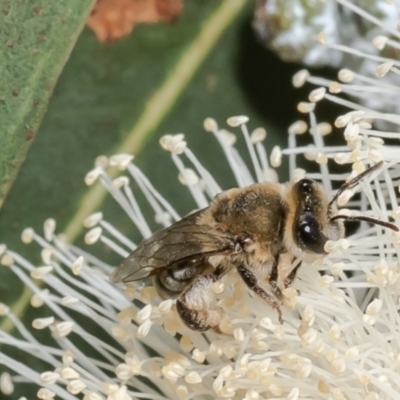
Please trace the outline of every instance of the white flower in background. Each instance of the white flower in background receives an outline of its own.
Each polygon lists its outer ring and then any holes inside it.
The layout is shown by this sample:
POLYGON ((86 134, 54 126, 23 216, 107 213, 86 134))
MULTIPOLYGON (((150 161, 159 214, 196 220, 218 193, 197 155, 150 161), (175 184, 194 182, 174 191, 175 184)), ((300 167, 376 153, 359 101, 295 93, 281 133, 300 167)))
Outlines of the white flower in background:
MULTIPOLYGON (((331 245, 329 255, 318 265, 303 265, 293 285, 284 292, 283 325, 279 325, 277 313, 249 292, 240 281, 229 275, 214 288, 217 301, 226 312, 224 335, 209 332, 202 334, 190 331, 177 316, 172 299, 161 301, 153 287, 141 283, 122 289, 107 281, 112 267, 86 252, 64 242, 55 232, 55 221, 47 220, 43 237, 29 228, 21 235, 24 242, 36 241, 42 248, 42 266, 35 266, 5 246, 1 247, 1 263, 11 269, 33 292, 32 305, 43 308, 43 317, 32 320, 32 327, 24 326, 5 304, 0 307, 0 313, 12 321, 18 333, 0 332, 0 362, 11 372, 0 377, 0 388, 5 393, 12 393, 14 386, 32 382, 38 384, 37 398, 83 399, 87 400, 170 399, 347 399, 356 400, 397 399, 400 387, 399 251, 400 235, 384 228, 363 223, 356 233, 331 245), (43 343, 39 340, 42 330, 50 330, 55 341, 43 343), (18 348, 22 357, 16 359, 6 354, 7 347, 18 348), (36 360, 40 360, 45 369, 38 371, 36 360)), ((334 95, 319 87, 310 94, 310 103, 301 103, 298 108, 308 116, 310 124, 300 121, 289 127, 288 148, 283 150, 275 147, 268 158, 263 143, 267 132, 259 128, 249 133, 245 116, 227 120, 231 128, 242 130, 253 165, 247 166, 234 146, 236 136, 232 132, 219 128, 214 120, 208 118, 204 124, 221 146, 239 187, 256 181, 277 180, 276 168, 288 158, 291 179, 299 179, 306 174, 297 164, 303 157, 316 162, 318 170, 306 176, 320 181, 331 195, 343 180, 361 173, 368 166, 382 160, 384 164, 380 170, 363 180, 358 187, 341 195, 340 202, 346 213, 360 213, 384 220, 399 218, 398 189, 400 181, 400 146, 384 144, 385 139, 399 139, 400 115, 383 113, 335 96, 340 91, 357 90, 362 96, 371 93, 383 103, 391 104, 400 89, 387 82, 397 74, 396 61, 392 61, 384 76, 370 77, 343 70, 340 74, 354 74, 357 84, 327 82, 301 71, 295 78, 296 86, 306 81, 327 87, 334 95), (336 125, 344 128, 344 145, 328 146, 323 143, 332 126, 318 122, 314 113, 315 104, 323 98, 345 104, 351 111, 336 120, 336 125), (312 142, 306 146, 297 145, 297 136, 309 132, 312 142), (374 122, 379 120, 390 122, 392 131, 375 129, 374 122), (334 162, 348 165, 344 173, 329 172, 334 162), (352 200, 353 191, 362 193, 352 200)), ((167 226, 181 217, 152 185, 128 155, 121 154, 110 158, 101 157, 86 178, 88 185, 99 179, 145 238, 152 233, 129 183, 134 182, 153 210, 157 223, 167 226), (112 180, 107 173, 109 166, 120 168, 125 174, 112 180)), ((183 135, 165 135, 160 144, 169 152, 179 172, 179 179, 193 195, 193 208, 205 207, 221 188, 188 147, 183 135)), ((136 245, 123 235, 99 212, 85 220, 87 243, 103 242, 123 259, 136 245)))
POLYGON ((284 60, 294 62, 301 62, 313 67, 323 65, 339 67, 344 62, 356 63, 358 69, 365 60, 360 59, 356 60, 347 58, 346 53, 334 54, 327 48, 323 48, 316 43, 316 37, 321 31, 325 32, 331 42, 337 45, 344 44, 349 47, 361 50, 368 49, 370 41, 378 34, 380 29, 379 24, 390 30, 396 30, 400 17, 399 8, 400 4, 399 0, 365 0, 356 2, 347 0, 338 0, 334 1, 318 0, 307 1, 297 0, 257 0, 253 21, 253 28, 258 38, 265 46, 274 51, 284 60), (353 12, 354 8, 359 11, 362 6, 368 13, 353 12), (370 17, 374 19, 370 22, 370 17))
MULTIPOLYGON (((400 0, 364 0, 359 2, 346 0, 324 1, 319 0, 306 2, 299 0, 260 0, 257 4, 253 22, 253 26, 257 35, 266 46, 276 52, 283 60, 298 62, 314 67, 322 66, 337 67, 345 65, 357 72, 355 76, 347 75, 338 76, 340 81, 347 84, 359 76, 363 86, 353 85, 345 92, 362 105, 379 111, 400 113, 400 104, 396 100, 397 88, 391 86, 382 91, 388 101, 382 102, 380 97, 370 95, 378 92, 368 87, 370 83, 368 76, 376 74, 383 75, 391 63, 396 65, 399 54, 398 41, 400 37, 398 26, 400 19, 400 0), (388 64, 376 72, 377 63, 386 63, 388 64), (318 42, 324 42, 325 46, 320 46, 318 42)), ((397 86, 397 77, 393 74, 387 77, 387 84, 397 86)))

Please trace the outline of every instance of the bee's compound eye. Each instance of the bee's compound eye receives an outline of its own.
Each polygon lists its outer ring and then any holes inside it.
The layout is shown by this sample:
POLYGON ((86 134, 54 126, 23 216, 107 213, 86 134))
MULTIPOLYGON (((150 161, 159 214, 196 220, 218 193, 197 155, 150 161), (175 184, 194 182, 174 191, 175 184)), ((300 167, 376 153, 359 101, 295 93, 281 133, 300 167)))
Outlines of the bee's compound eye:
POLYGON ((308 251, 316 253, 321 254, 325 253, 324 248, 325 242, 326 244, 327 239, 324 234, 320 230, 319 225, 315 221, 311 221, 298 226, 298 232, 299 238, 304 246, 308 251))
POLYGON ((312 190, 313 185, 313 181, 309 179, 303 179, 298 182, 298 185, 300 189, 303 193, 310 193, 312 190))

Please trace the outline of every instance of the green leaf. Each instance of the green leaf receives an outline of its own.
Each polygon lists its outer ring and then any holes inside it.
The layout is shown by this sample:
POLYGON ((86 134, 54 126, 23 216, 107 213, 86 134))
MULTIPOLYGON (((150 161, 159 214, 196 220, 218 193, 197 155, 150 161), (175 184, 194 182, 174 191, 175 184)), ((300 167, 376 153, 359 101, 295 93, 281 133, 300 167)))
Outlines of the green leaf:
POLYGON ((33 2, 6 0, 1 3, 0 24, 0 57, 2 61, 0 69, 0 120, 2 124, 0 135, 0 207, 11 186, 34 138, 47 107, 55 84, 84 24, 85 19, 93 4, 93 0, 74 0, 54 1, 41 0, 33 2))
MULTIPOLYGON (((176 63, 165 77, 165 79, 147 102, 140 116, 121 143, 117 143, 115 152, 137 154, 151 135, 175 105, 178 99, 183 93, 186 87, 210 52, 216 45, 222 34, 231 21, 235 18, 246 2, 242 1, 226 1, 209 16, 190 44, 177 59, 176 63)), ((95 186, 82 199, 79 210, 67 227, 65 232, 70 239, 74 239, 81 230, 83 219, 89 210, 93 211, 94 207, 101 204, 106 192, 101 186, 95 186)))

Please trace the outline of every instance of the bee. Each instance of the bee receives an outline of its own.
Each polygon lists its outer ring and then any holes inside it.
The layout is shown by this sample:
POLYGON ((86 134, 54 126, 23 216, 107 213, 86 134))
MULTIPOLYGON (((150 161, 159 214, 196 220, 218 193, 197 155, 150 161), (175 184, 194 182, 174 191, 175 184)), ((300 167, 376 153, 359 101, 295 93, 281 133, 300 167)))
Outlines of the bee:
POLYGON ((295 183, 282 184, 269 182, 257 183, 244 188, 234 188, 218 194, 209 206, 187 216, 143 241, 111 274, 110 279, 113 283, 137 281, 152 277, 158 293, 164 298, 176 298, 176 309, 184 323, 193 330, 202 332, 212 329, 218 331, 223 312, 209 307, 212 300, 212 285, 230 271, 235 270, 248 288, 278 312, 280 323, 283 319, 280 307, 282 299, 282 289, 278 284, 280 256, 286 252, 292 257, 294 266, 280 285, 285 288, 290 286, 303 262, 310 262, 325 254, 324 246, 329 239, 335 241, 344 237, 344 220, 364 221, 398 231, 396 225, 365 216, 350 216, 338 214, 337 200, 342 192, 356 186, 364 177, 382 166, 381 161, 342 185, 330 201, 322 186, 314 180, 302 179, 295 183))

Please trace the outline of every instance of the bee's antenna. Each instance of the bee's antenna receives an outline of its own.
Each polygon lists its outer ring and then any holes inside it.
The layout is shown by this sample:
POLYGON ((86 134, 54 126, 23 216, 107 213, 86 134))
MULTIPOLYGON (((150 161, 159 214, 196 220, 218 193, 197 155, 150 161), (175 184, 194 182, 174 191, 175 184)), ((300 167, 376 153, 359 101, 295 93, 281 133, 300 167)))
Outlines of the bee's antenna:
POLYGON ((329 203, 328 208, 330 209, 333 203, 335 203, 341 194, 347 189, 355 187, 359 182, 362 179, 366 176, 370 174, 374 171, 378 169, 383 165, 383 161, 380 161, 363 172, 348 182, 344 183, 338 190, 332 199, 329 203))
MULTIPOLYGON (((338 190, 330 202, 329 201, 328 210, 334 204, 342 193, 347 189, 355 187, 359 182, 363 178, 378 169, 383 165, 383 161, 380 161, 363 172, 348 182, 344 183, 338 190)), ((340 215, 336 215, 329 220, 332 221, 339 219, 343 219, 347 221, 363 221, 368 222, 372 224, 382 226, 390 229, 397 232, 399 231, 399 228, 395 225, 389 222, 379 220, 371 217, 363 216, 354 216, 340 215)))
POLYGON ((399 228, 395 225, 389 222, 379 220, 371 217, 363 216, 354 216, 340 215, 336 215, 329 220, 332 221, 339 219, 343 219, 347 221, 363 221, 368 222, 372 224, 382 226, 390 229, 394 231, 399 232, 399 228))

